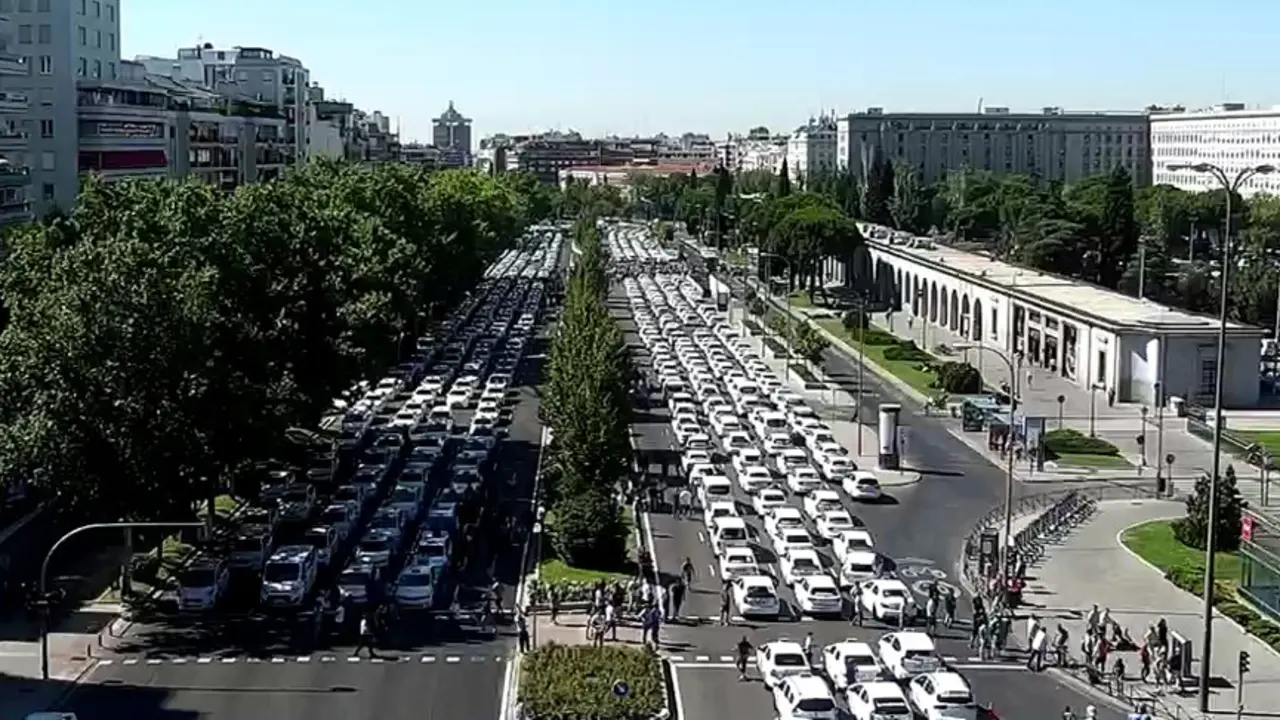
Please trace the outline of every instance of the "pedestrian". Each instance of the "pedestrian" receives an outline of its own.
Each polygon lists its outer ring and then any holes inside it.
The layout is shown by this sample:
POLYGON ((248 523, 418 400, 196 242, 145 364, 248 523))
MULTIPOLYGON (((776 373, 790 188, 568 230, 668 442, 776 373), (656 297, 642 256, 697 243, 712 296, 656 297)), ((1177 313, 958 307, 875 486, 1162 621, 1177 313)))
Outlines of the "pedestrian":
POLYGON ((1057 634, 1055 642, 1055 650, 1056 662, 1059 667, 1067 667, 1069 664, 1068 652, 1069 646, 1069 634, 1067 630, 1063 625, 1059 623, 1056 630, 1057 634))
POLYGON ((953 627, 956 618, 957 602, 955 589, 949 587, 944 596, 944 618, 945 626, 949 629, 953 627))
POLYGON ((681 576, 687 586, 692 587, 696 573, 695 572, 695 568, 690 558, 686 557, 681 567, 681 576))
POLYGON ((1028 371, 1026 379, 1026 386, 1028 390, 1032 390, 1033 386, 1034 375, 1033 371, 1028 371))
POLYGON ((361 616, 359 631, 359 639, 353 655, 359 657, 362 649, 368 649, 370 658, 375 658, 374 637, 374 631, 373 622, 368 612, 361 616))
POLYGON ((592 609, 598 611, 602 611, 605 603, 605 586, 603 581, 599 581, 595 586, 592 596, 592 609))
POLYGON ((993 630, 991 622, 985 622, 975 626, 978 653, 980 659, 985 660, 990 659, 992 655, 992 642, 993 630))
POLYGON ((808 632, 804 640, 803 645, 804 652, 808 666, 814 666, 814 641, 812 632, 808 632))
POLYGON ((851 590, 852 613, 851 618, 854 625, 863 626, 863 614, 862 589, 860 584, 855 582, 851 590))
POLYGON ((1089 636, 1097 633, 1099 621, 1101 616, 1099 605, 1094 604, 1086 615, 1086 629, 1089 636))
POLYGON ((1040 672, 1043 668, 1044 663, 1045 647, 1047 639, 1047 633, 1043 626, 1038 626, 1033 637, 1030 642, 1030 646, 1028 656, 1027 667, 1034 672, 1040 672))
POLYGON ((1116 388, 1112 387, 1107 389, 1107 397, 1108 407, 1114 407, 1115 399, 1115 389, 1116 388))
POLYGON ((656 605, 660 609, 662 621, 667 621, 670 617, 670 594, 667 588, 662 585, 660 581, 655 586, 655 593, 656 605))
POLYGON ((661 612, 655 607, 648 610, 648 617, 649 633, 652 639, 652 643, 655 650, 660 647, 660 628, 662 619, 661 612))
POLYGON ((730 613, 731 597, 728 584, 723 587, 721 594, 720 610, 718 622, 722 626, 726 626, 730 624, 730 613))
POLYGON ((1039 619, 1033 614, 1029 614, 1027 620, 1027 626, 1026 637, 1027 649, 1030 654, 1032 642, 1037 633, 1040 628, 1040 624, 1039 619))
POLYGON ((548 597, 550 617, 552 625, 558 625, 558 618, 560 610, 560 593, 559 588, 555 586, 551 586, 548 591, 548 597))
POLYGON ((687 487, 680 490, 678 497, 680 505, 682 509, 681 516, 692 516, 693 502, 693 496, 691 491, 687 487))
POLYGON ((930 634, 936 634, 937 602, 936 594, 931 592, 926 602, 926 631, 930 634))
POLYGON ((604 630, 610 633, 610 640, 617 641, 618 618, 616 605, 613 602, 609 602, 606 606, 604 616, 604 630))
POLYGON ((527 617, 525 613, 517 610, 516 617, 518 633, 519 651, 526 654, 530 649, 530 636, 527 621, 527 617))
POLYGON ((680 618, 681 610, 685 597, 686 590, 683 579, 678 577, 672 584, 671 591, 672 619, 677 620, 680 618))

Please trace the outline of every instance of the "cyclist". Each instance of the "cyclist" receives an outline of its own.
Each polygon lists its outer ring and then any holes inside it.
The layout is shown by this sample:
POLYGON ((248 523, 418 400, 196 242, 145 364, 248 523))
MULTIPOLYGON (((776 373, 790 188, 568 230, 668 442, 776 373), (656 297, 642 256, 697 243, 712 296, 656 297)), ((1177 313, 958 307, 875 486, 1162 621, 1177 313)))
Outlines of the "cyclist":
POLYGON ((740 674, 740 681, 745 681, 747 678, 747 665, 748 659, 754 648, 744 634, 736 647, 736 666, 740 674))

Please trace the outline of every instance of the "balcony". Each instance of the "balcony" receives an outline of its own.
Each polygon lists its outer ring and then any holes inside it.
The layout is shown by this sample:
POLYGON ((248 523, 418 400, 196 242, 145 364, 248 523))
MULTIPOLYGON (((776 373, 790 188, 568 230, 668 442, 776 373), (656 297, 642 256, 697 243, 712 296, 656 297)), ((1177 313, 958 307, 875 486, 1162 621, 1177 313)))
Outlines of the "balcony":
POLYGON ((6 50, 0 50, 0 75, 29 75, 29 67, 21 56, 11 54, 6 50))
POLYGON ((23 167, 15 167, 7 165, 0 165, 0 188, 22 187, 30 185, 31 181, 29 168, 23 167))
POLYGON ((0 113, 23 113, 27 111, 29 107, 29 97, 24 93, 0 92, 0 113))
POLYGON ((25 222, 31 219, 30 204, 24 197, 16 196, 17 197, 5 198, 0 199, 0 225, 8 225, 25 222))

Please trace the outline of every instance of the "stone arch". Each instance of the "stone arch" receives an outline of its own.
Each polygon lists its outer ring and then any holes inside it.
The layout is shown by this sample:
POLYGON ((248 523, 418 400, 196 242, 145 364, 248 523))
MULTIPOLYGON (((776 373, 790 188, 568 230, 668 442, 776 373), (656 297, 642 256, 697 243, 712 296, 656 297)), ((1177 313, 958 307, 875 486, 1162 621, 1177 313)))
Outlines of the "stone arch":
POLYGON ((904 274, 901 269, 896 269, 894 274, 895 276, 895 308, 900 308, 904 305, 905 297, 904 274))
POLYGON ((851 269, 853 276, 848 285, 859 290, 867 291, 874 287, 874 260, 869 249, 863 244, 853 250, 851 269))
POLYGON ((944 285, 939 288, 939 307, 938 316, 936 321, 939 326, 945 327, 949 324, 950 308, 950 293, 944 285))
POLYGON ((971 324, 971 339, 978 342, 982 342, 984 338, 983 329, 984 331, 984 317, 982 304, 980 298, 974 298, 972 311, 973 315, 973 320, 971 324))
POLYGON ((950 299, 950 315, 948 323, 948 328, 954 332, 959 329, 960 309, 959 296, 956 290, 952 288, 950 299))
POLYGON ((938 287, 936 281, 927 280, 928 288, 928 320, 931 322, 936 322, 938 318, 938 287))
POLYGON ((971 305, 969 295, 966 293, 961 296, 961 303, 959 329, 961 336, 966 338, 970 338, 971 322, 971 305))

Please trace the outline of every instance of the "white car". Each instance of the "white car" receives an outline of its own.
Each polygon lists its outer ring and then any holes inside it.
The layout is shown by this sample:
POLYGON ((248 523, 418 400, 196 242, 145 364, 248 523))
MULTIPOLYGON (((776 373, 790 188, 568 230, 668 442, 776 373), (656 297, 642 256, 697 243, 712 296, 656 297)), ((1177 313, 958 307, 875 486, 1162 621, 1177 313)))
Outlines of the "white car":
POLYGON ((486 389, 491 390, 501 391, 505 392, 509 386, 512 378, 506 374, 496 373, 489 376, 485 384, 486 389))
POLYGON ((876 620, 897 622, 905 614, 907 622, 915 615, 915 604, 911 591, 903 581, 891 578, 867 580, 862 583, 860 596, 865 611, 876 620))
POLYGON ((826 512, 844 510, 839 494, 835 490, 825 489, 815 489, 806 495, 803 500, 802 506, 806 515, 815 522, 826 512))
POLYGON ((819 470, 828 481, 840 483, 854 472, 856 468, 852 461, 845 457, 837 455, 817 453, 815 457, 819 470))
POLYGON ((709 463, 698 463, 700 464, 691 465, 687 471, 687 476, 690 482, 694 484, 699 484, 704 477, 720 476, 724 475, 716 465, 709 463))
POLYGON ((831 543, 844 532, 853 530, 857 527, 851 515, 846 511, 842 509, 828 511, 821 514, 817 520, 816 527, 819 536, 831 543))
POLYGON ((825 455, 829 456, 849 458, 849 453, 847 449, 836 441, 821 441, 812 447, 813 454, 817 456, 821 456, 825 455))
POLYGON ((396 604, 406 609, 419 609, 428 608, 434 603, 434 595, 436 574, 434 570, 426 566, 411 565, 403 569, 395 583, 394 597, 396 604))
POLYGON ((704 523, 708 531, 712 530, 717 519, 728 517, 738 517, 739 515, 735 501, 731 500, 714 500, 704 503, 704 523))
POLYGON ((869 531, 861 528, 855 528, 841 533, 832 540, 832 550, 837 559, 843 560, 849 554, 854 552, 871 551, 874 547, 874 542, 869 531))
POLYGON ((937 671, 913 677, 908 685, 909 699, 919 715, 927 720, 976 720, 978 714, 972 691, 967 681, 960 674, 949 671, 937 671))
POLYGON ((735 604, 741 616, 751 618, 775 618, 781 613, 781 604, 773 579, 763 575, 738 576, 733 582, 732 591, 735 604))
POLYGON ((681 461, 681 469, 687 477, 693 467, 703 465, 714 465, 711 452, 707 450, 690 450, 682 454, 681 461))
POLYGON ((794 447, 790 435, 784 432, 773 432, 764 438, 763 443, 766 455, 777 456, 786 450, 794 447))
POLYGON ((804 529, 804 521, 803 516, 799 509, 789 506, 781 506, 774 509, 769 515, 765 516, 764 525, 767 534, 776 538, 784 528, 793 528, 804 529))
POLYGON ((758 576, 762 575, 755 553, 750 547, 728 546, 718 558, 720 576, 722 580, 727 581, 740 577, 751 576, 758 576))
POLYGON ((791 492, 798 495, 804 495, 823 486, 823 481, 819 473, 810 466, 806 465, 794 469, 786 474, 786 485, 791 492))
POLYGON ((721 442, 727 453, 733 456, 746 449, 754 448, 754 443, 748 433, 740 431, 741 432, 731 432, 721 437, 721 442))
POLYGON ((711 417, 711 426, 718 436, 723 437, 729 433, 742 431, 744 427, 740 419, 736 413, 728 412, 721 412, 711 417))
POLYGON ((752 465, 745 467, 738 471, 737 476, 738 484, 745 493, 753 494, 774 484, 774 478, 767 468, 762 465, 752 465))
POLYGON ((798 549, 813 548, 813 539, 804 527, 782 527, 773 538, 774 547, 780 553, 789 553, 798 549))
POLYGON ((733 467, 735 471, 741 473, 745 468, 753 466, 759 466, 763 464, 764 460, 763 454, 756 447, 750 447, 742 449, 733 455, 732 460, 733 467))
POLYGON ((811 670, 809 658, 807 657, 801 644, 793 641, 785 640, 778 640, 761 645, 756 652, 757 665, 766 688, 771 689, 782 679, 793 676, 809 674, 811 670))
POLYGON ((712 502, 732 501, 732 483, 727 477, 720 475, 707 475, 700 479, 698 487, 698 499, 703 508, 707 508, 712 502))
POLYGON ((886 681, 873 681, 851 686, 845 694, 850 714, 854 720, 914 720, 914 714, 902 689, 897 683, 886 681))
POLYGON ((938 654, 933 640, 927 633, 916 631, 901 631, 884 634, 877 642, 877 653, 887 672, 895 679, 901 681, 920 675, 935 672, 944 666, 938 654))
POLYGON ((784 678, 774 686, 772 691, 776 714, 780 718, 800 720, 838 720, 840 711, 829 688, 823 679, 814 675, 805 674, 784 678))
POLYGON ((875 552, 869 551, 848 551, 840 560, 838 580, 842 588, 851 588, 858 584, 877 577, 879 558, 875 552))
POLYGON ((837 691, 844 691, 859 683, 873 682, 881 677, 882 669, 871 646, 865 642, 850 639, 828 645, 823 650, 823 670, 837 691))
POLYGON ((779 552, 779 572, 784 583, 789 586, 795 584, 799 579, 811 575, 825 574, 820 554, 813 547, 798 547, 785 552, 779 552))
POLYGON ((787 502, 786 494, 781 490, 772 487, 762 489, 752 496, 752 505, 756 512, 763 517, 769 516, 775 508, 786 506, 787 502))
POLYGON ((867 471, 854 471, 851 475, 844 478, 842 482, 842 486, 846 493, 854 500, 868 501, 877 500, 882 497, 882 489, 875 475, 867 471))
POLYGON ((839 587, 835 580, 828 575, 824 573, 804 576, 797 579, 793 587, 797 603, 804 614, 812 616, 817 615, 839 615, 843 613, 844 605, 844 600, 839 587))
POLYGON ((801 448, 790 448, 778 454, 775 458, 775 465, 779 474, 786 476, 796 469, 810 467, 807 454, 801 448))
POLYGON ((445 398, 445 405, 450 409, 458 408, 463 409, 470 406, 473 393, 472 389, 467 387, 460 387, 456 385, 448 392, 445 398))

